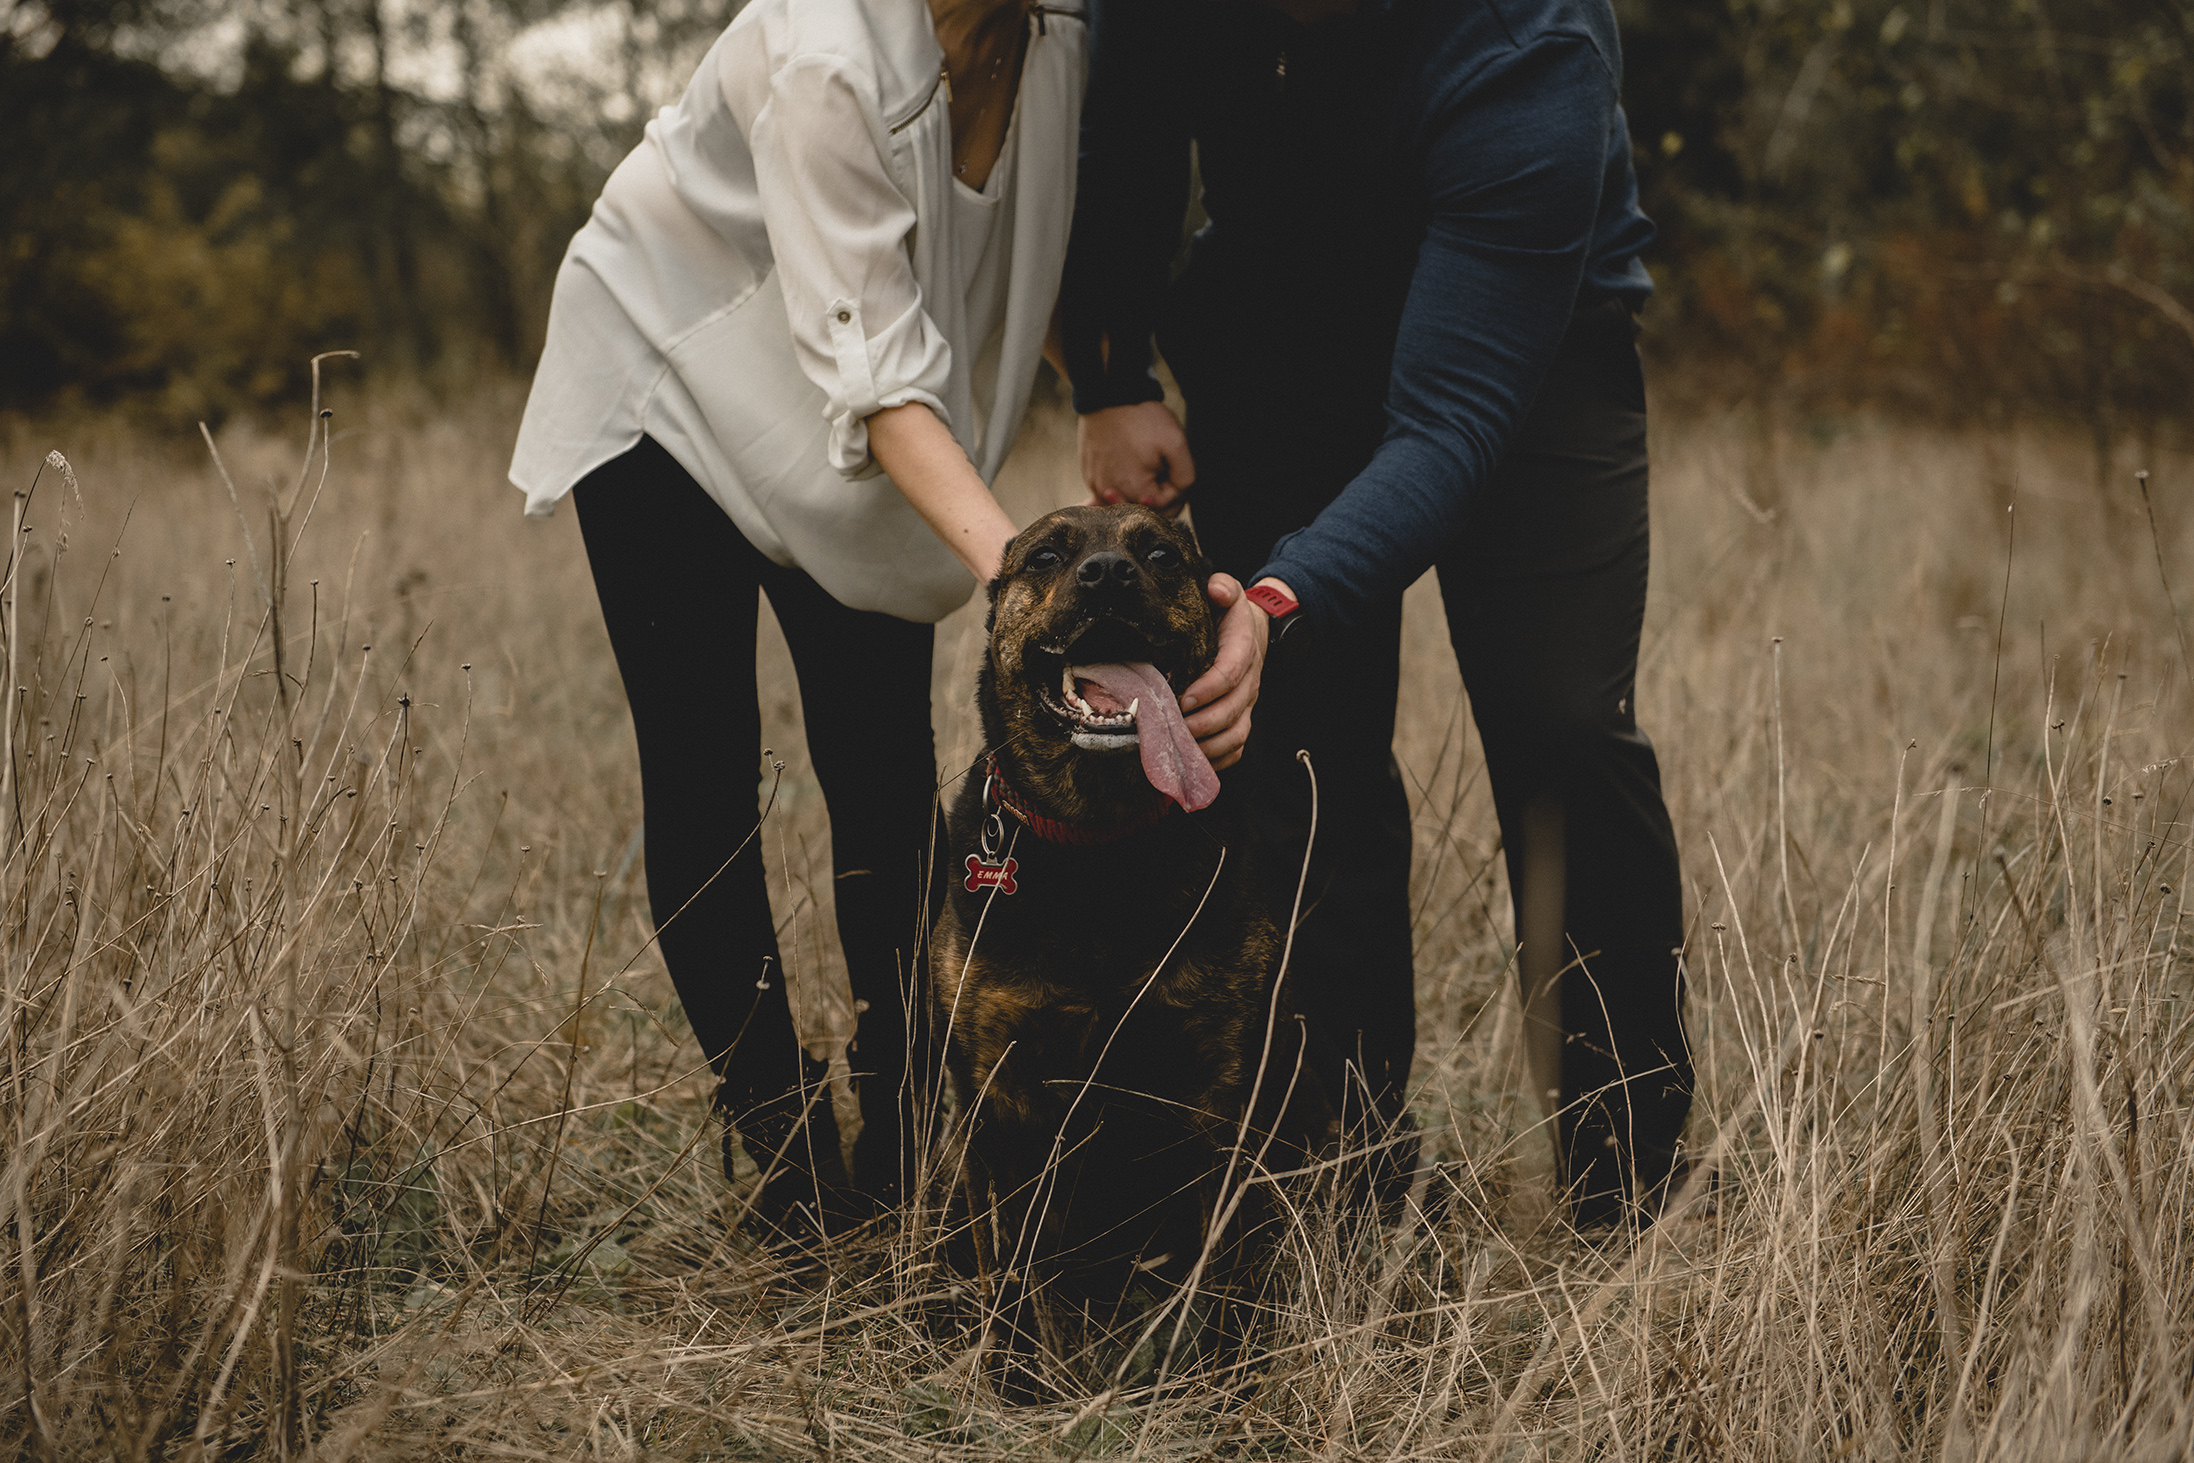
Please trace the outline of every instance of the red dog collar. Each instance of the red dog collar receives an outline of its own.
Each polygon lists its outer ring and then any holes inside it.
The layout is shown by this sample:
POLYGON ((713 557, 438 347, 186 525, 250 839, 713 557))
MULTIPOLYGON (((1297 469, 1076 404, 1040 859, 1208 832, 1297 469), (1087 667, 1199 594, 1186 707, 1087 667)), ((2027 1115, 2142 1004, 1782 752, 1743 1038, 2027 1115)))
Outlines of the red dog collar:
POLYGON ((986 758, 986 774, 996 788, 999 804, 1040 839, 1052 843, 1075 846, 1096 846, 1119 841, 1151 828, 1175 808, 1174 801, 1153 789, 1153 804, 1144 812, 1114 824, 1098 825, 1076 824, 1048 818, 1024 807, 1004 777, 996 755, 986 758))

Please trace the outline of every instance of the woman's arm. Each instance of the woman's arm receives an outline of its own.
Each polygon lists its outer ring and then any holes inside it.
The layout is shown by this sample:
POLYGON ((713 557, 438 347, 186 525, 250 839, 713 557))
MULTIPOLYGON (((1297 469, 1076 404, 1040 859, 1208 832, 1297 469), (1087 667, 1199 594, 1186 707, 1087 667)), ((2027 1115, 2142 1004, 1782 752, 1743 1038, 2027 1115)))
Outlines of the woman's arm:
POLYGON ((924 404, 912 402, 879 410, 866 419, 869 450, 921 518, 981 584, 988 584, 997 574, 1005 549, 1017 532, 944 422, 924 404))
POLYGON ((771 74, 764 87, 726 88, 753 149, 758 189, 800 368, 829 397, 831 463, 850 477, 881 467, 925 522, 980 582, 990 581, 1015 530, 944 422, 942 398, 951 350, 925 312, 905 244, 916 223, 916 211, 876 146, 874 121, 852 68, 829 57, 803 57, 771 74))
POLYGON ((889 409, 920 405, 942 417, 951 361, 951 347, 926 313, 906 243, 917 225, 916 205, 892 171, 878 139, 882 127, 857 68, 843 58, 802 55, 763 78, 727 79, 726 94, 753 151, 756 185, 799 369, 826 395, 831 431, 827 455, 832 465, 851 479, 866 476, 879 465, 866 425, 889 409))

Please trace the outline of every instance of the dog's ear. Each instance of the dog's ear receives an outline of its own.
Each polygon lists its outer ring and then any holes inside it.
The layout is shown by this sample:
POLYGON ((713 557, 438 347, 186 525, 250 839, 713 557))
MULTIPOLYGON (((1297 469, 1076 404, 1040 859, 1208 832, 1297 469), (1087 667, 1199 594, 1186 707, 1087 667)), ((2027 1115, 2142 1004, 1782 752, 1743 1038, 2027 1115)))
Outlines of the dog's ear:
POLYGON ((1200 546, 1192 527, 1176 517, 1164 520, 1165 528, 1198 582, 1206 582, 1214 571, 1212 567, 1202 554, 1200 546))
POLYGON ((1012 574, 1018 566, 1016 550, 1022 535, 1008 539, 1001 557, 998 573, 984 586, 987 600, 987 606, 984 626, 986 635, 995 629, 997 601, 1012 574))
POLYGON ((1218 610, 1209 600, 1208 586, 1215 569, 1205 557, 1192 528, 1177 518, 1164 520, 1166 531, 1181 554, 1195 583, 1206 592, 1203 596, 1206 612, 1215 628, 1220 618, 1218 610))

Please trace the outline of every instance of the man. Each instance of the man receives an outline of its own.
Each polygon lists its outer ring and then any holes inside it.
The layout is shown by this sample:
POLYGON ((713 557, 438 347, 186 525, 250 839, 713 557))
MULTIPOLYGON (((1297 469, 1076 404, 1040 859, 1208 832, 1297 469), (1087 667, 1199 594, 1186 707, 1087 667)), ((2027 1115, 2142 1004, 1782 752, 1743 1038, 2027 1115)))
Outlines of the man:
POLYGON ((1607 0, 1095 0, 1078 200, 1061 308, 1086 476, 1098 498, 1190 503, 1208 556, 1280 613, 1248 755, 1234 781, 1270 834, 1275 897, 1291 897, 1311 820, 1311 783, 1293 754, 1307 749, 1316 777, 1316 839, 1292 968, 1328 1083, 1365 1133, 1404 1124, 1414 1032, 1407 798, 1392 756, 1402 592, 1427 568, 1438 569, 1452 637, 1483 742, 1514 891, 1528 1009, 1541 1019, 1541 1060, 1560 1069, 1558 1145, 1575 1220, 1589 1226, 1652 1210, 1673 1168, 1693 1082, 1683 1023, 1678 859, 1652 748, 1636 725, 1633 686, 1647 572, 1645 416, 1632 317, 1651 291, 1620 91, 1620 46, 1607 0), (1172 281, 1194 144, 1208 220, 1172 281), (1185 437, 1150 370, 1154 335, 1188 403, 1185 437))

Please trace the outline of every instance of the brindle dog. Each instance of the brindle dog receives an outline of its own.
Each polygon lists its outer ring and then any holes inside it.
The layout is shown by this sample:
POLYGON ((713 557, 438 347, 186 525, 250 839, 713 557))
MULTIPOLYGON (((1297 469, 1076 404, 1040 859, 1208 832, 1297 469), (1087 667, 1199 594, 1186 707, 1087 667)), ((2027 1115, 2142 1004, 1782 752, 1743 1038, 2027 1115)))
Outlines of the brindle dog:
POLYGON ((1301 1061, 1302 1032, 1278 988, 1283 938, 1252 874, 1240 818, 1181 722, 1174 698, 1215 659, 1217 626, 1204 588, 1210 572, 1190 532, 1144 507, 1070 507, 1040 520, 1015 539, 990 590, 990 645, 976 687, 989 756, 964 780, 949 821, 951 885, 931 949, 933 1015, 968 1130, 967 1191, 979 1268, 990 1283, 998 1342, 1026 1365, 1039 1345, 1064 1355, 1069 1313, 1107 1325, 1139 1273, 1176 1285, 1200 1269, 1199 1293, 1224 1298, 1256 1281, 1260 1231, 1270 1232, 1271 1179, 1332 1151, 1336 1128, 1327 1095, 1301 1061))

